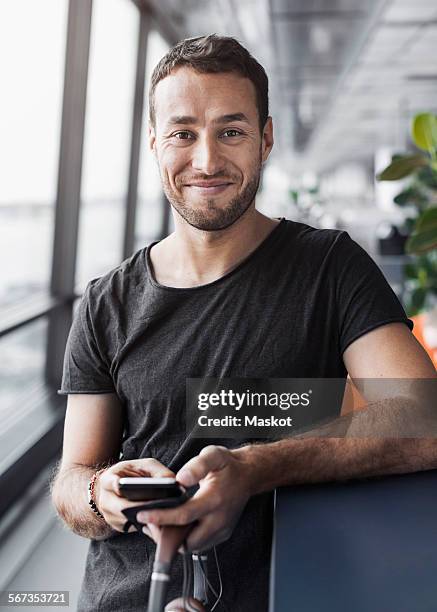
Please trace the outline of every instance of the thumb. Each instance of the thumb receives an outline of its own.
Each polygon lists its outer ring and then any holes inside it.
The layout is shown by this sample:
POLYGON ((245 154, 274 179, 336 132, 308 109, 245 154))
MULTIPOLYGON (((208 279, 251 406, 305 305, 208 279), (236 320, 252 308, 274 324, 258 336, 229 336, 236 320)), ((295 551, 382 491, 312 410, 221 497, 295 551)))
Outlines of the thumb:
POLYGON ((198 456, 191 459, 176 473, 176 480, 186 487, 191 487, 207 476, 207 474, 213 471, 219 471, 228 465, 230 458, 230 452, 226 447, 210 445, 202 449, 198 456))
POLYGON ((114 491, 118 495, 120 495, 119 484, 120 477, 136 477, 140 476, 151 477, 175 477, 175 473, 154 458, 143 458, 127 461, 122 461, 115 464, 102 473, 101 477, 102 481, 102 486, 107 489, 114 491))

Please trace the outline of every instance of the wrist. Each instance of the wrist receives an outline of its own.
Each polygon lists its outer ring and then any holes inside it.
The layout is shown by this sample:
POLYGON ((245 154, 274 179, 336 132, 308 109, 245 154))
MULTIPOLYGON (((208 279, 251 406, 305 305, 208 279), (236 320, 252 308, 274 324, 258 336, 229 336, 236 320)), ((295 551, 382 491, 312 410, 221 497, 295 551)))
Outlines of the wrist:
POLYGON ((101 483, 101 477, 106 470, 108 468, 104 468, 99 470, 95 473, 96 475, 94 485, 94 499, 96 504, 100 511, 100 505, 101 483))
POLYGON ((97 516, 102 520, 105 520, 100 508, 99 502, 100 482, 99 482, 101 474, 105 471, 106 468, 102 468, 93 474, 88 482, 87 489, 88 504, 90 508, 94 513, 97 516))
POLYGON ((231 450, 232 455, 238 460, 243 478, 246 491, 250 497, 259 493, 258 486, 259 484, 257 476, 258 471, 254 457, 253 448, 251 444, 243 447, 231 450))

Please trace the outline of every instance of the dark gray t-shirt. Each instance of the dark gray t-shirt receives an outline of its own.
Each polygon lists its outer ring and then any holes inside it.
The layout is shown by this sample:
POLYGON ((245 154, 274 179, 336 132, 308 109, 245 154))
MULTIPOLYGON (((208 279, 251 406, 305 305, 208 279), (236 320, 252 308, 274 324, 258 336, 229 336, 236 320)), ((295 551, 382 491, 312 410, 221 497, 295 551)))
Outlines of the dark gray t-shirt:
MULTIPOLYGON (((347 377, 342 355, 349 344, 365 333, 386 323, 400 321, 412 327, 402 307, 377 266, 361 247, 344 231, 315 229, 305 224, 282 219, 262 244, 231 272, 209 284, 191 288, 173 288, 160 285, 154 280, 149 254, 151 246, 140 250, 109 273, 89 283, 75 315, 66 350, 61 394, 116 392, 124 407, 125 429, 121 450, 123 459, 154 457, 175 471, 211 441, 186 437, 184 432, 185 382, 188 377, 248 377, 252 378, 347 377)), ((150 539, 139 533, 116 535, 104 541, 91 541, 80 598, 79 611, 145 611, 155 546, 150 539)), ((267 611, 272 525, 272 492, 251 498, 230 539, 217 547, 224 589, 223 600, 232 612, 267 611)), ((182 565, 179 557, 174 566, 169 599, 182 594, 182 565)), ((208 568, 213 584, 217 587, 218 581, 213 556, 209 555, 208 568)), ((241 446, 241 440, 219 440, 221 444, 231 447, 241 446)))

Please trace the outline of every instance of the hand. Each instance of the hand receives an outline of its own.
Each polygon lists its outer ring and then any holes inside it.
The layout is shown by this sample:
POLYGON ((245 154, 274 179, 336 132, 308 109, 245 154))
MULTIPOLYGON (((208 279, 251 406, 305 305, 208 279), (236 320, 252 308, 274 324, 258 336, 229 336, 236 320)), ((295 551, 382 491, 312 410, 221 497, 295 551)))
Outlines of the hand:
MULTIPOLYGON (((117 531, 123 532, 123 527, 127 520, 122 511, 125 508, 137 506, 142 502, 138 501, 131 501, 122 496, 119 489, 119 478, 124 477, 136 477, 140 476, 159 477, 174 477, 175 473, 153 458, 145 458, 135 460, 121 461, 108 468, 97 477, 95 487, 95 497, 96 505, 108 524, 117 531)), ((154 525, 143 527, 143 531, 156 542, 158 541, 160 528, 154 525)), ((131 525, 128 532, 136 531, 135 527, 131 525)))
POLYGON ((177 508, 145 511, 139 512, 137 516, 138 521, 146 523, 149 528, 153 525, 179 525, 197 522, 187 539, 187 549, 191 551, 207 550, 229 538, 250 496, 250 487, 251 477, 248 466, 241 458, 225 447, 212 445, 203 448, 199 455, 187 462, 176 475, 177 481, 188 488, 199 482, 200 488, 192 498, 177 508))

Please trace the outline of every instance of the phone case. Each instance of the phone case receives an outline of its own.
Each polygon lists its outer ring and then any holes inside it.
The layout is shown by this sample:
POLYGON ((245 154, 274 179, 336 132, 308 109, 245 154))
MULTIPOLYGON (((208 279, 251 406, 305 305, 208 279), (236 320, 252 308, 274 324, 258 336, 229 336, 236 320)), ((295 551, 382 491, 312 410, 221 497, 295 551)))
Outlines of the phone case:
POLYGON ((160 508, 170 508, 179 506, 186 501, 189 497, 188 493, 184 493, 179 497, 148 501, 136 506, 123 509, 122 512, 128 520, 123 527, 123 531, 127 532, 131 525, 134 525, 137 530, 141 532, 142 528, 144 524, 138 522, 136 518, 137 513, 142 510, 148 510, 160 508))

